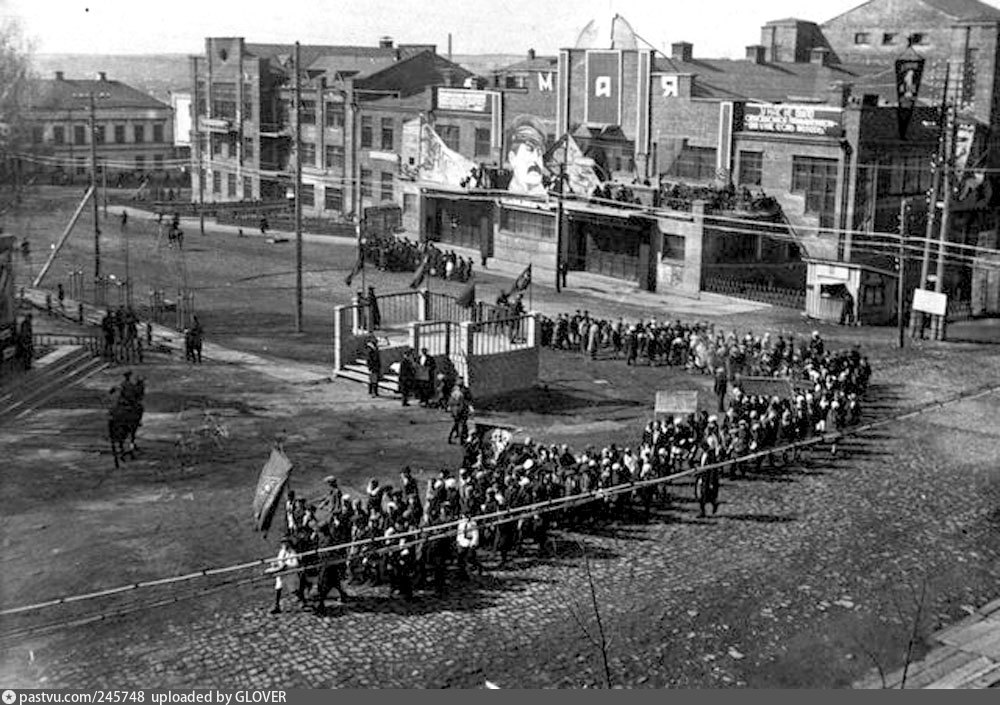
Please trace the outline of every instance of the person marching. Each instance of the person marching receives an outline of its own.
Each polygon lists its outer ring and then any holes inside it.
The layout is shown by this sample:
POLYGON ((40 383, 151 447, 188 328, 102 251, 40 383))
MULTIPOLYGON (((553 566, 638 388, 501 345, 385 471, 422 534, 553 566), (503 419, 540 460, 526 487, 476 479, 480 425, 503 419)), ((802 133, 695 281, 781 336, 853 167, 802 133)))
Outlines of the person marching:
POLYGON ((451 392, 447 404, 447 408, 453 419, 453 424, 449 432, 448 444, 453 444, 453 438, 462 443, 468 435, 467 423, 469 416, 471 403, 467 389, 459 382, 451 392))
MULTIPOLYGON (((266 569, 265 574, 279 573, 286 569, 295 569, 299 567, 299 558, 292 545, 291 537, 286 536, 281 539, 281 547, 277 556, 270 567, 266 569)), ((275 600, 274 605, 270 612, 272 614, 277 614, 282 611, 280 603, 285 579, 287 579, 280 574, 275 577, 275 600)))

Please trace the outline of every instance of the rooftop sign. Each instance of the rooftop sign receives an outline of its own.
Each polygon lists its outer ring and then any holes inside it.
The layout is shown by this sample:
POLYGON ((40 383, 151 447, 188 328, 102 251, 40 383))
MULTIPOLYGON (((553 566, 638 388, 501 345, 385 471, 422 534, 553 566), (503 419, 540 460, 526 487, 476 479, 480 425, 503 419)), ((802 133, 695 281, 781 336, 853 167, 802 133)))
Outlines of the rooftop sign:
POLYGON ((842 109, 822 106, 786 104, 746 104, 743 109, 743 131, 819 136, 839 137, 843 134, 842 119, 842 109))

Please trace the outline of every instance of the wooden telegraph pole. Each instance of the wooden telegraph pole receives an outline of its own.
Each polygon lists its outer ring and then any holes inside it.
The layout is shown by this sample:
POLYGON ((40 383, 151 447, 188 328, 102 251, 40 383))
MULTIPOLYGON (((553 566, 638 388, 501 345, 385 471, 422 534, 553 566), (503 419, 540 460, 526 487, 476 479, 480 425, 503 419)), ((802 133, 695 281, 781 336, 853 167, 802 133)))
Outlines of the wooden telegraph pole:
POLYGON ((297 40, 295 47, 294 68, 295 72, 294 83, 295 105, 294 149, 295 157, 294 214, 295 221, 296 253, 296 297, 295 324, 296 332, 303 332, 303 292, 302 263, 303 247, 301 213, 301 190, 302 170, 301 147, 301 83, 300 44, 297 40))
POLYGON ((900 203, 899 224, 899 248, 898 252, 899 268, 897 291, 897 314, 898 346, 901 350, 904 346, 905 334, 904 314, 905 294, 905 254, 909 208, 909 200, 904 198, 900 203))
POLYGON ((100 279, 101 274, 100 251, 100 226, 98 217, 97 180, 96 121, 96 113, 94 93, 89 91, 90 129, 91 186, 91 194, 93 209, 94 231, 95 277, 95 282, 100 279))

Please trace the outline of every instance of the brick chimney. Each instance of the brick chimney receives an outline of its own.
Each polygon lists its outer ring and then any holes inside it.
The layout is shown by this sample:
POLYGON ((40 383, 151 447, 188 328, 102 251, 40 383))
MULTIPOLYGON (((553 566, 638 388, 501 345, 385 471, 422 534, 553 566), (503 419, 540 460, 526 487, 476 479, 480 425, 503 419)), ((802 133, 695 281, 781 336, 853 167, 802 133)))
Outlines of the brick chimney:
POLYGON ((529 60, 534 60, 536 57, 536 52, 534 48, 532 48, 528 50, 527 57, 529 60))
POLYGON ((746 60, 756 64, 762 64, 766 62, 766 48, 761 45, 750 45, 746 47, 746 60))
POLYGON ((823 66, 827 66, 830 64, 831 56, 831 52, 828 48, 816 47, 810 51, 810 63, 817 64, 823 66))
POLYGON ((679 61, 690 62, 693 56, 693 45, 688 42, 678 42, 671 45, 671 58, 679 61))
POLYGON ((767 60, 767 47, 764 47, 759 44, 752 44, 747 47, 747 61, 756 64, 764 64, 767 60))
POLYGON ((64 72, 62 71, 55 71, 55 80, 59 81, 63 81, 64 79, 64 72))
POLYGON ((393 38, 390 36, 382 36, 379 40, 379 47, 385 49, 389 49, 393 48, 393 38))
POLYGON ((98 74, 99 80, 102 82, 107 82, 107 73, 104 71, 99 71, 98 74))

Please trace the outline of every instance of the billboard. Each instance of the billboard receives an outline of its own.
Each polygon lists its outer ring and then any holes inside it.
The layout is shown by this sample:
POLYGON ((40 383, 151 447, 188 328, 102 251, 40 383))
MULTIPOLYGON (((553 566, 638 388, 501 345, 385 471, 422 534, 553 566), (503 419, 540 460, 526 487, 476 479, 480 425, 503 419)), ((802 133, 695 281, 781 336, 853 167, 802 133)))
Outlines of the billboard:
POLYGON ((192 99, 190 93, 174 93, 172 92, 170 96, 173 113, 173 126, 174 146, 179 147, 187 147, 191 146, 192 115, 191 106, 192 99))
POLYGON ((476 163, 448 147, 428 122, 421 117, 403 122, 400 171, 402 176, 412 180, 427 181, 457 187, 467 178, 472 170, 476 168, 476 163))
POLYGON ((437 92, 437 102, 436 109, 440 111, 456 111, 486 113, 490 111, 490 93, 482 91, 462 89, 439 88, 437 92))
POLYGON ((842 119, 842 110, 838 108, 820 107, 809 105, 777 104, 746 104, 743 110, 742 131, 819 136, 839 137, 843 134, 842 119))
POLYGON ((622 77, 621 53, 617 51, 588 51, 586 55, 586 73, 587 87, 585 97, 585 122, 620 125, 622 77))

